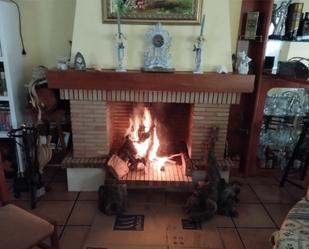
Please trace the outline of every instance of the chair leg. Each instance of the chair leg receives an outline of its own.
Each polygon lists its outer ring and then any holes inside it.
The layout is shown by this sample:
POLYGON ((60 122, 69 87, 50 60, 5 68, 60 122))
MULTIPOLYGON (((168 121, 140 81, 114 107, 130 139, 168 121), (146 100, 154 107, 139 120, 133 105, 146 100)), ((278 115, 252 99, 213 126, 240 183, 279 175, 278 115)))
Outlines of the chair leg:
POLYGON ((57 227, 55 224, 54 229, 54 231, 50 237, 51 245, 52 248, 55 249, 60 249, 59 244, 59 240, 57 231, 57 227))

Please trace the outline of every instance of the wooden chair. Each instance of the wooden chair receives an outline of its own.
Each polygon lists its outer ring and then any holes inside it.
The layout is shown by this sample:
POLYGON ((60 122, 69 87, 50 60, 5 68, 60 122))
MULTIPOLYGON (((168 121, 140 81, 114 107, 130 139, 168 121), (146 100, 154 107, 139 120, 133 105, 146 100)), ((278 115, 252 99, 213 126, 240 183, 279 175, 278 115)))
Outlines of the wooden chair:
POLYGON ((3 168, 0 162, 0 200, 2 200, 2 203, 7 205, 0 207, 0 248, 7 249, 28 249, 32 248, 36 246, 40 248, 47 249, 59 249, 59 244, 57 232, 57 228, 55 222, 48 221, 37 216, 12 204, 8 204, 9 200, 9 196, 7 186, 5 181, 4 172, 3 168), (46 245, 43 241, 48 238, 50 238, 51 246, 46 245))

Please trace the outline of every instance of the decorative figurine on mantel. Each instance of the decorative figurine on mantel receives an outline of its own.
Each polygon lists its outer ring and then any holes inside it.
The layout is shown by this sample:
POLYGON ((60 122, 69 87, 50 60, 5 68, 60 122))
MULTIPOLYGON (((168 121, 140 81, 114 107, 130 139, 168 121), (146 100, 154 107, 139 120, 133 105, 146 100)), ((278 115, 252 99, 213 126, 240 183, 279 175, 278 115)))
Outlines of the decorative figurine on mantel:
POLYGON ((270 39, 282 39, 285 34, 286 19, 287 17, 289 5, 291 4, 291 0, 287 1, 282 1, 279 7, 277 7, 277 4, 274 4, 273 9, 272 18, 273 32, 270 36, 270 39))
POLYGON ((195 74, 203 74, 203 72, 201 69, 201 60, 202 50, 204 39, 203 35, 205 22, 205 15, 203 15, 203 17, 201 27, 200 35, 197 39, 197 43, 193 45, 195 46, 194 47, 193 51, 195 52, 195 68, 193 72, 195 74))
POLYGON ((253 60, 247 56, 246 52, 242 51, 243 52, 239 52, 237 58, 237 63, 236 61, 237 69, 239 74, 248 74, 249 70, 249 62, 253 60))
POLYGON ((75 57, 74 62, 74 69, 77 70, 86 70, 86 65, 85 60, 83 56, 80 52, 78 52, 75 57))
POLYGON ((124 41, 125 37, 121 31, 121 15, 125 12, 128 7, 128 5, 122 0, 114 0, 114 7, 116 11, 117 15, 117 31, 118 31, 116 36, 117 56, 117 63, 116 72, 126 72, 126 70, 123 65, 124 53, 125 48, 124 45, 124 41))
POLYGON ((152 72, 172 72, 175 70, 171 66, 171 54, 169 50, 170 48, 172 39, 167 30, 164 29, 161 23, 158 23, 150 29, 150 30, 147 34, 147 48, 144 55, 144 66, 142 69, 143 71, 152 72))

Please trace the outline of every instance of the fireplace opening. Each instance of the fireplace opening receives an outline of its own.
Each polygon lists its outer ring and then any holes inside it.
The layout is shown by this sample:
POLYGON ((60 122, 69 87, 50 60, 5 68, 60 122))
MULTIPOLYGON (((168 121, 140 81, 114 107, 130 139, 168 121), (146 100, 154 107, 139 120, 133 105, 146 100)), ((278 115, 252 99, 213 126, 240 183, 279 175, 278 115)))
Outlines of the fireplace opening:
MULTIPOLYGON (((153 103, 139 103, 117 102, 108 103, 108 118, 111 155, 117 155, 117 160, 114 156, 110 161, 111 166, 119 167, 121 164, 126 168, 125 162, 131 171, 154 171, 158 172, 167 171, 171 174, 177 174, 180 172, 173 172, 174 170, 182 172, 182 176, 186 174, 188 166, 185 160, 189 158, 189 153, 191 146, 191 136, 192 114, 193 106, 189 104, 153 103)), ((120 174, 124 176, 123 167, 120 174)))
POLYGON ((148 125, 152 132, 155 132, 160 144, 158 148, 158 155, 162 156, 166 156, 179 153, 183 148, 183 144, 187 145, 190 154, 191 146, 191 133, 193 105, 189 104, 153 103, 114 102, 110 102, 108 105, 108 119, 109 139, 110 149, 112 153, 118 151, 125 142, 126 138, 130 133, 129 129, 134 129, 136 133, 140 128, 140 132, 145 128, 144 119, 148 118, 148 125), (135 124, 135 128, 131 126, 135 124))

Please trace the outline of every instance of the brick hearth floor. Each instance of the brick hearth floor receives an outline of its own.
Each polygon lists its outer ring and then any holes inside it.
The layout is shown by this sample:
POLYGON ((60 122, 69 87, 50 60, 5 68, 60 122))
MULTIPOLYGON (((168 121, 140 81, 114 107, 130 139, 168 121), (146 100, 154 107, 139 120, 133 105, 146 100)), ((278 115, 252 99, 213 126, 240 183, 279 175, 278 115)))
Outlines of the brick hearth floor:
MULTIPOLYGON (((234 219, 227 217, 218 216, 203 225, 203 230, 197 232, 202 235, 204 241, 200 245, 205 243, 204 235, 207 239, 206 248, 249 249, 264 249, 271 248, 269 241, 269 237, 274 231, 278 229, 283 219, 290 208, 294 203, 302 197, 302 191, 288 184, 285 188, 279 188, 278 180, 274 178, 250 178, 245 180, 241 178, 233 178, 239 181, 243 182, 238 209, 240 216, 234 219)), ((44 174, 45 182, 50 184, 52 191, 43 196, 39 201, 37 208, 32 212, 52 218, 58 222, 61 248, 66 249, 81 249, 87 240, 88 246, 92 236, 92 232, 96 230, 91 226, 98 221, 93 217, 103 217, 107 223, 113 218, 103 216, 97 213, 97 192, 68 192, 66 189, 66 174, 64 170, 57 168, 49 167, 44 174)), ((183 218, 181 213, 177 216, 181 209, 181 205, 185 202, 187 195, 180 193, 174 193, 156 190, 148 190, 144 193, 140 190, 130 191, 130 197, 129 204, 133 212, 135 206, 137 210, 148 210, 155 209, 157 206, 160 213, 164 212, 166 217, 171 220, 183 218)), ((192 248, 197 247, 195 231, 190 230, 180 231, 182 229, 165 231, 166 235, 165 241, 167 245, 159 248, 178 248, 171 245, 171 240, 181 234, 181 238, 185 240, 185 244, 180 246, 182 249, 186 246, 192 248)), ((12 202, 21 207, 29 210, 28 194, 24 193, 21 199, 16 200, 12 197, 12 202)), ((141 234, 136 241, 137 246, 132 248, 149 248, 141 243, 139 247, 139 241, 143 240, 143 232, 134 232, 141 234)), ((110 249, 119 248, 119 246, 113 246, 113 241, 109 241, 106 247, 110 249)), ((125 242, 125 237, 123 234, 118 237, 125 242)), ((114 231, 111 231, 111 237, 116 236, 114 231)), ((147 220, 147 211, 145 214, 147 220)))

